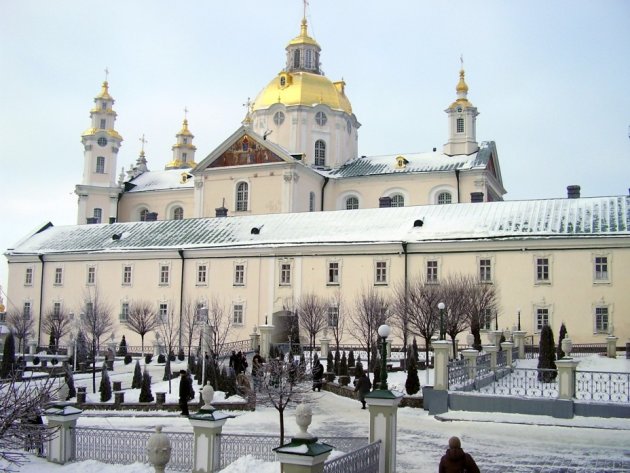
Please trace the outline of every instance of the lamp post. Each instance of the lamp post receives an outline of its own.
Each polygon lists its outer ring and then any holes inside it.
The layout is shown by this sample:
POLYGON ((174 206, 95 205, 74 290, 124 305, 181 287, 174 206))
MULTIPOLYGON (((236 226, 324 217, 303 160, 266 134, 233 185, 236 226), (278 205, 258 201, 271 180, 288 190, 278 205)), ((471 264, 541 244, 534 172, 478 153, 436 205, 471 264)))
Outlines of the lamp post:
POLYGON ((517 327, 518 331, 521 331, 521 311, 519 307, 517 310, 517 327))
POLYGON ((69 316, 72 321, 73 348, 73 372, 76 372, 77 366, 77 345, 79 330, 79 320, 75 319, 75 315, 72 311, 69 316))
POLYGON ((201 318, 203 324, 201 333, 202 339, 201 347, 202 351, 202 387, 205 386, 206 378, 206 359, 208 350, 207 345, 207 339, 208 317, 208 308, 205 306, 199 309, 198 317, 201 318))
POLYGON ((440 332, 439 339, 441 340, 445 340, 444 314, 445 304, 446 303, 441 302, 439 304, 438 302, 438 306, 440 317, 440 332))
POLYGON ((381 390, 388 390, 387 381, 386 361, 387 353, 387 343, 386 341, 391 332, 391 329, 388 325, 384 324, 378 328, 378 334, 382 340, 381 368, 381 378, 379 388, 381 390))
POLYGON ((495 331, 496 331, 500 330, 498 328, 498 311, 495 311, 495 331))

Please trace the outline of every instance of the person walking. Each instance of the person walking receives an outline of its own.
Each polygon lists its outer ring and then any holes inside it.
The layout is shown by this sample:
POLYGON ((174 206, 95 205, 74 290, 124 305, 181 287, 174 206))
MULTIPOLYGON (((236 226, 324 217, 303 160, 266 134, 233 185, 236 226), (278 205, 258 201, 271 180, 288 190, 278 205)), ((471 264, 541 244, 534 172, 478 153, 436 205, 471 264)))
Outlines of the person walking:
POLYGON ((252 363, 252 368, 251 373, 253 381, 255 391, 258 392, 260 388, 261 382, 261 378, 263 374, 263 367, 264 359, 260 355, 258 351, 257 351, 253 358, 252 363))
POLYGON ((362 409, 366 409, 366 405, 365 396, 371 391, 372 385, 369 378, 364 371, 358 379, 356 386, 354 391, 359 393, 358 394, 359 399, 362 404, 362 409))
POLYGON ((313 383, 312 390, 315 391, 321 392, 322 385, 322 381, 324 370, 323 366, 318 357, 313 366, 312 371, 313 383))
POLYGON ((179 398, 179 403, 181 410, 181 415, 189 416, 188 403, 194 396, 194 392, 192 386, 192 382, 186 370, 180 370, 179 398))
POLYGON ((479 469, 471 455, 463 451, 461 447, 461 442, 459 438, 455 436, 450 438, 448 443, 449 447, 446 451, 445 455, 442 456, 439 466, 439 473, 459 473, 463 472, 470 473, 480 473, 479 469))

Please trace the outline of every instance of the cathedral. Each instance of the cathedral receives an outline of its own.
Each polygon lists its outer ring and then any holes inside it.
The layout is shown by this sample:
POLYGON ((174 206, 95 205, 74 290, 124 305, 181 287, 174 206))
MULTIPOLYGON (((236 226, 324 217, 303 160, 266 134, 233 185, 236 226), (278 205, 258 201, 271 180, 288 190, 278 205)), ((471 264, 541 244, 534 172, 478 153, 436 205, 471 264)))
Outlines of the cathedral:
POLYGON ((285 67, 247 105, 247 113, 240 127, 206 157, 198 158, 186 117, 172 147, 172 160, 161 170, 150 170, 143 149, 133 169, 117 175, 117 158, 123 139, 115 127, 116 114, 108 82, 104 82, 91 110, 91 125, 82 135, 84 151, 84 169, 82 181, 74 190, 79 197, 77 224, 138 221, 303 212, 477 202, 500 201, 505 194, 495 144, 491 141, 478 143, 476 135, 477 108, 469 101, 464 69, 460 70, 454 100, 446 109, 447 141, 441 150, 434 149, 421 153, 380 156, 358 156, 360 122, 353 111, 344 80, 332 81, 323 74, 320 65, 321 46, 309 35, 307 21, 303 18, 298 35, 287 43, 285 67))
MULTIPOLYGON (((48 339, 41 322, 45 315, 86 311, 86 297, 97 294, 110 308, 114 322, 111 336, 139 346, 140 339, 125 322, 135 302, 147 302, 161 318, 179 319, 179 345, 185 342, 182 326, 191 306, 196 311, 220 306, 230 319, 230 340, 246 340, 262 326, 274 323, 306 294, 316 294, 327 302, 327 321, 332 329, 345 323, 344 343, 356 343, 360 332, 351 318, 361 294, 371 290, 390 300, 415 281, 438 285, 449 276, 472 275, 482 284, 496 288, 497 306, 486 314, 486 329, 491 330, 490 321, 502 329, 523 329, 534 344, 543 326, 550 325, 556 333, 564 322, 574 343, 603 343, 615 334, 623 343, 630 335, 630 292, 630 196, 581 197, 578 186, 570 186, 568 198, 507 202, 495 142, 476 139, 477 108, 471 103, 463 67, 453 78, 453 101, 445 107, 445 145, 418 153, 377 156, 358 155, 360 120, 354 113, 344 80, 332 81, 323 74, 320 61, 322 50, 303 18, 297 35, 285 47, 285 65, 248 104, 244 120, 222 143, 198 156, 187 115, 175 137, 171 160, 158 170, 141 149, 135 165, 125 173, 117 159, 125 130, 117 130, 114 102, 107 79, 94 100, 89 127, 83 134, 83 175, 75 190, 78 197, 77 225, 61 226, 46 224, 4 252, 9 262, 9 308, 35 320, 35 339, 42 345, 48 339)), ((396 343, 400 343, 401 331, 395 326, 396 343)))

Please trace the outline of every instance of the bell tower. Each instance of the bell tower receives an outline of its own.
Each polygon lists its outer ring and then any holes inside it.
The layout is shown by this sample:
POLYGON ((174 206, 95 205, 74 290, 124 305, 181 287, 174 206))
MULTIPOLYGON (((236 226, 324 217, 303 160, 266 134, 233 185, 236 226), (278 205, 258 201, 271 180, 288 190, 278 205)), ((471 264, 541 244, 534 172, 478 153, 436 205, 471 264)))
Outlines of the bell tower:
POLYGON ((478 114, 477 108, 467 99, 468 87, 465 81, 465 73, 462 59, 462 65, 459 75, 459 81, 456 87, 457 99, 444 111, 448 114, 449 128, 449 138, 443 149, 444 154, 451 156, 456 155, 468 155, 478 151, 479 147, 476 138, 476 118, 478 114))
POLYGON ((187 114, 188 110, 184 108, 185 116, 183 123, 182 128, 176 135, 176 143, 172 146, 173 156, 173 160, 165 166, 165 170, 174 169, 189 169, 197 165, 194 160, 196 148, 193 144, 194 135, 189 130, 188 125, 187 114))
POLYGON ((78 196, 78 209, 77 224, 96 223, 106 223, 111 218, 117 218, 117 207, 118 197, 121 190, 117 180, 117 155, 123 139, 114 128, 116 113, 113 109, 114 100, 109 93, 107 79, 102 84, 101 92, 94 98, 94 107, 90 110, 91 126, 82 135, 82 142, 84 150, 84 164, 82 180, 75 188, 75 192, 78 196))

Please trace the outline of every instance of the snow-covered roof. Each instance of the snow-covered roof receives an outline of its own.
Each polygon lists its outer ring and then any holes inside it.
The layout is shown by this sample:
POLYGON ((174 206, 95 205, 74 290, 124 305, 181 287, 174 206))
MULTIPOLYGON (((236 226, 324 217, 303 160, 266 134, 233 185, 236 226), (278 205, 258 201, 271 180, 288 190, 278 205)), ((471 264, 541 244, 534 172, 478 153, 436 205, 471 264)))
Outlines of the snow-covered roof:
POLYGON ((581 237, 630 236, 630 196, 471 203, 374 209, 256 215, 237 217, 212 218, 49 227, 33 235, 7 251, 7 255, 85 252, 117 252, 150 249, 236 248, 241 247, 360 243, 415 242, 493 239, 525 239, 581 237))
POLYGON ((482 142, 479 151, 469 155, 461 155, 449 156, 440 152, 433 152, 360 157, 348 162, 339 168, 330 171, 325 175, 335 178, 342 178, 399 173, 421 173, 479 169, 485 169, 491 157, 491 142, 482 142), (403 157, 406 162, 404 166, 398 166, 398 157, 403 157))
POLYGON ((190 175, 190 170, 184 169, 174 169, 170 170, 148 171, 136 177, 127 183, 128 188, 127 192, 135 193, 136 192, 181 189, 185 188, 190 189, 194 188, 194 183, 192 177, 185 180, 181 177, 184 174, 190 175))

